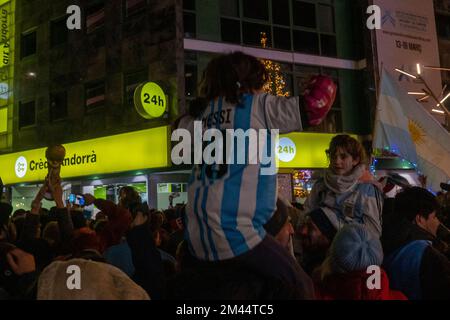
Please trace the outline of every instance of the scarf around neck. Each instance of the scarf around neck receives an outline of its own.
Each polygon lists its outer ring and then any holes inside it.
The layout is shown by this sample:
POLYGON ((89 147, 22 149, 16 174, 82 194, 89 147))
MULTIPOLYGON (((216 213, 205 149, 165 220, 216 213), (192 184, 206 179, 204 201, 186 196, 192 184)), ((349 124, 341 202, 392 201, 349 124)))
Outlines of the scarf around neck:
POLYGON ((331 169, 327 169, 325 173, 324 180, 325 186, 335 193, 340 194, 347 192, 355 186, 363 175, 365 168, 365 164, 359 164, 354 168, 350 174, 346 176, 338 175, 334 174, 331 169))

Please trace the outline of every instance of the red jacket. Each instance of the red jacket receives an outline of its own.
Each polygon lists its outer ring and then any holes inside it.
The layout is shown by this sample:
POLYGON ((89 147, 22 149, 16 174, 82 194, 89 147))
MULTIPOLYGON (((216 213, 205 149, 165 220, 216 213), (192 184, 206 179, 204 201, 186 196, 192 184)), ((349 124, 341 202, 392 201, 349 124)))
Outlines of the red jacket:
POLYGON ((109 247, 113 245, 119 244, 122 238, 128 230, 132 219, 130 212, 126 209, 113 203, 112 201, 100 199, 96 199, 94 203, 108 218, 108 222, 102 230, 98 235, 100 243, 101 252, 103 252, 109 247))
POLYGON ((381 269, 381 289, 376 289, 370 290, 367 286, 367 280, 371 275, 364 271, 360 271, 343 274, 335 274, 326 278, 324 282, 316 285, 316 298, 319 300, 407 300, 406 296, 399 291, 391 290, 389 286, 389 280, 387 275, 383 269, 381 269))

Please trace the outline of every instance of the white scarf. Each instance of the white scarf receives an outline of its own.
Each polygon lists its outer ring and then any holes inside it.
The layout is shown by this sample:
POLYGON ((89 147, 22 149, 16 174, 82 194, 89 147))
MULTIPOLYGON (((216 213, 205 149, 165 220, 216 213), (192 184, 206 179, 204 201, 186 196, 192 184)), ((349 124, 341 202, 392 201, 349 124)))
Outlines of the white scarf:
POLYGON ((337 175, 333 173, 331 169, 327 169, 325 173, 324 180, 326 187, 332 191, 337 194, 341 194, 349 191, 356 185, 363 174, 365 169, 365 164, 359 164, 354 168, 350 174, 345 176, 341 175, 337 175))

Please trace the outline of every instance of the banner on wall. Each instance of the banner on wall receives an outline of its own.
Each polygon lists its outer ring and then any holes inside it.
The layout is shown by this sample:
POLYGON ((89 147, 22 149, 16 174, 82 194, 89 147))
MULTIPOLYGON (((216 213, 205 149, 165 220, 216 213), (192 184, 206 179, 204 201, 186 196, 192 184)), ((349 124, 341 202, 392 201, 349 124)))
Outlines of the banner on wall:
MULTIPOLYGON (((433 0, 404 0, 400 1, 384 0, 373 0, 373 4, 381 7, 381 29, 376 30, 377 54, 380 77, 382 73, 382 68, 386 69, 388 73, 395 77, 398 82, 403 89, 408 92, 420 92, 424 86, 413 79, 403 74, 394 71, 395 68, 403 70, 414 75, 417 74, 417 64, 424 66, 440 66, 438 42, 435 19, 433 0)), ((441 72, 422 68, 422 75, 429 85, 432 91, 438 96, 441 94, 442 88, 441 72)), ((430 112, 436 106, 436 102, 431 99, 422 105, 430 112)), ((442 124, 445 120, 444 116, 432 113, 442 124)))
MULTIPOLYGON (((13 94, 14 72, 14 63, 15 41, 14 25, 15 7, 15 0, 0 0, 0 134, 7 133, 11 126, 12 119, 13 94)), ((2 141, 0 141, 0 149, 2 146, 2 141)))

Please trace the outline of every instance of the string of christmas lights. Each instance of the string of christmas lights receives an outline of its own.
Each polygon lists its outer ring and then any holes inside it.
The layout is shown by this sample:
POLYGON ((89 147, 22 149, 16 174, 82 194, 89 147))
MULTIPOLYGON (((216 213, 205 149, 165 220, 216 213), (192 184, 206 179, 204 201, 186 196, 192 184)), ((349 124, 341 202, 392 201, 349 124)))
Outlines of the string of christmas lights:
MULTIPOLYGON (((281 65, 275 62, 265 59, 261 59, 262 62, 266 69, 268 73, 268 80, 262 89, 266 92, 278 96, 283 96, 287 97, 291 94, 286 89, 286 83, 283 76, 281 72, 281 65)), ((267 37, 265 32, 261 32, 261 44, 264 49, 267 45, 267 37)))

